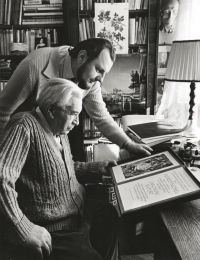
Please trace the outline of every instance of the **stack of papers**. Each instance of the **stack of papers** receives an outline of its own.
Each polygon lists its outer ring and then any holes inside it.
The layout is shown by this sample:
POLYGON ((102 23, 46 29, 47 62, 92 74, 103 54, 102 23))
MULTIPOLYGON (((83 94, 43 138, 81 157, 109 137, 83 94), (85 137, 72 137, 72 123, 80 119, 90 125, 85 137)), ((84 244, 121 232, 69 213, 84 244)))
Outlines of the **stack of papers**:
POLYGON ((165 120, 161 120, 156 122, 151 122, 127 126, 127 128, 133 135, 134 136, 144 143, 148 144, 149 146, 153 146, 160 143, 165 142, 172 139, 181 138, 182 136, 182 129, 177 127, 171 123, 165 120))

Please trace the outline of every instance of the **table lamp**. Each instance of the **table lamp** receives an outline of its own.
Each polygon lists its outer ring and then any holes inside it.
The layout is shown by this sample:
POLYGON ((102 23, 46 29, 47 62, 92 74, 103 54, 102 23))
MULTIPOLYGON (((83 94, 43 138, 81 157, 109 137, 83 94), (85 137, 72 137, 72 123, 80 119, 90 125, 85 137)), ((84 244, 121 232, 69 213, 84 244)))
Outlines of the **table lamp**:
POLYGON ((188 137, 200 137, 200 129, 197 124, 193 118, 195 110, 194 108, 195 104, 195 94, 196 82, 200 82, 200 40, 185 40, 183 41, 173 41, 170 53, 166 71, 165 78, 166 81, 181 82, 190 82, 190 88, 189 115, 187 125, 183 129, 183 136, 188 137))

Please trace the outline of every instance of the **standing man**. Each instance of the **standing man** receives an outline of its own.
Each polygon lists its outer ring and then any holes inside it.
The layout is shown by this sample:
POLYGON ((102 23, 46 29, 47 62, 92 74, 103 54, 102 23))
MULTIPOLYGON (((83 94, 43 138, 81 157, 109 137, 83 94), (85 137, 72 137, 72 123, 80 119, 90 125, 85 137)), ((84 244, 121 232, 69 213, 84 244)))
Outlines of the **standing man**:
POLYGON ((111 43, 107 40, 99 38, 93 38, 78 43, 73 49, 68 46, 41 48, 30 53, 19 65, 10 79, 0 96, 0 137, 11 115, 16 111, 27 111, 32 109, 37 103, 38 97, 41 91, 40 82, 46 79, 58 78, 73 79, 83 91, 83 104, 86 110, 98 129, 111 141, 131 153, 141 153, 146 155, 150 155, 151 148, 146 145, 137 144, 131 141, 119 126, 114 121, 107 110, 103 101, 100 86, 104 80, 105 74, 109 72, 115 60, 115 54, 111 43))

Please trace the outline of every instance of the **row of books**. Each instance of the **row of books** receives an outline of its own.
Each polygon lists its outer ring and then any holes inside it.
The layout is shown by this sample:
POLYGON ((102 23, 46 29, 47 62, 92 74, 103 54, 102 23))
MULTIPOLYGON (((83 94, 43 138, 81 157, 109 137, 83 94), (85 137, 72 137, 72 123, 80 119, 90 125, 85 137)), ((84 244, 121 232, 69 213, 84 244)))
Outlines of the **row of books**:
MULTIPOLYGON (((101 132, 98 129, 94 124, 94 123, 86 113, 83 113, 82 117, 83 123, 83 132, 84 138, 96 138, 94 137, 98 138, 102 136, 101 132)), ((113 117, 113 118, 117 124, 121 127, 121 118, 117 117, 113 117)))
MULTIPOLYGON (((148 24, 147 17, 139 17, 137 18, 130 18, 129 21, 129 44, 146 44, 147 42, 147 28, 148 24)), ((95 37, 95 27, 93 19, 91 17, 89 18, 81 18, 79 24, 79 35, 80 41, 95 37)))
MULTIPOLYGON (((11 62, 10 60, 0 59, 0 79, 6 79, 10 78, 11 74, 11 62)), ((2 85, 1 83, 0 87, 1 92, 5 86, 7 82, 2 82, 2 85)))
POLYGON ((54 4, 24 4, 22 8, 23 8, 22 17, 22 25, 41 24, 62 24, 64 23, 63 14, 63 7, 62 3, 58 3, 54 4))
POLYGON ((79 9, 82 10, 94 10, 94 3, 129 3, 129 10, 138 10, 142 9, 143 10, 148 8, 148 0, 79 0, 79 9))
POLYGON ((0 24, 5 25, 15 25, 48 24, 62 24, 64 23, 63 16, 63 6, 61 1, 60 0, 61 3, 53 3, 47 4, 48 1, 44 1, 42 2, 46 4, 37 4, 33 1, 29 2, 30 3, 25 4, 26 2, 22 0, 14 0, 16 1, 8 0, 1 0, 0 3, 0 24), (29 4, 32 2, 34 4, 29 4))
POLYGON ((79 26, 79 35, 80 41, 95 37, 95 28, 93 19, 91 17, 89 18, 84 18, 80 19, 79 26))
MULTIPOLYGON (((0 92, 3 91, 3 90, 5 87, 7 83, 7 81, 3 80, 5 81, 0 81, 0 92)), ((0 75, 0 77, 1 77, 1 76, 0 75)))
POLYGON ((138 72, 140 76, 140 80, 139 80, 140 82, 145 80, 143 79, 146 78, 147 74, 147 54, 145 53, 141 54, 140 55, 140 59, 139 68, 138 72))
POLYGON ((63 0, 24 0, 24 5, 40 4, 58 4, 63 2, 63 0))
POLYGON ((129 21, 129 44, 146 44, 147 42, 147 31, 148 24, 147 17, 138 17, 136 18, 130 18, 129 21))
POLYGON ((101 134, 98 130, 96 126, 95 126, 93 121, 87 116, 89 115, 83 114, 82 118, 83 122, 83 132, 84 138, 93 137, 91 138, 96 137, 100 137, 101 135, 101 134))
POLYGON ((84 148, 85 161, 87 162, 91 162, 94 161, 93 154, 93 145, 85 145, 84 148))
POLYGON ((1 0, 0 3, 0 24, 4 25, 8 25, 15 24, 15 25, 20 24, 20 20, 22 13, 22 7, 23 1, 19 0, 13 0, 15 1, 9 0, 1 0))
POLYGON ((55 29, 47 29, 41 28, 43 29, 20 30, 12 29, 0 29, 0 55, 26 55, 33 50, 37 48, 43 46, 41 47, 57 46, 61 35, 59 28, 55 29))

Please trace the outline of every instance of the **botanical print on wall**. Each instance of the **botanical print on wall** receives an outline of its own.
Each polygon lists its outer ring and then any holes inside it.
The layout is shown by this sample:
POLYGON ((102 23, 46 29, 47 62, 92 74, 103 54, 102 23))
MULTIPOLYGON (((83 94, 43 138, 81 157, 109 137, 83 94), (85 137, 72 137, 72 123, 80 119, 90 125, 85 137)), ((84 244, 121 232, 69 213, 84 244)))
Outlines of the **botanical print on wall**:
POLYGON ((128 17, 129 7, 128 3, 117 3, 111 4, 107 3, 105 4, 99 3, 95 3, 95 37, 104 38, 105 38, 111 41, 111 42, 114 47, 117 54, 128 54, 128 17))

